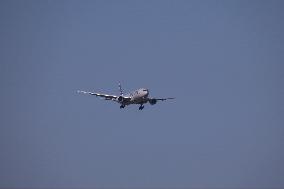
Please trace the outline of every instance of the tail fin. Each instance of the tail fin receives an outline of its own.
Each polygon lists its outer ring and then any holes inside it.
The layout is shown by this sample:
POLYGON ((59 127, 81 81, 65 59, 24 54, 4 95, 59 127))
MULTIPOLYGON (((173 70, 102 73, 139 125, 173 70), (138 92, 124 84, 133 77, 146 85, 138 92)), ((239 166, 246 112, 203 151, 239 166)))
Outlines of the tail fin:
POLYGON ((120 81, 118 84, 119 88, 120 95, 123 96, 123 93, 120 81))

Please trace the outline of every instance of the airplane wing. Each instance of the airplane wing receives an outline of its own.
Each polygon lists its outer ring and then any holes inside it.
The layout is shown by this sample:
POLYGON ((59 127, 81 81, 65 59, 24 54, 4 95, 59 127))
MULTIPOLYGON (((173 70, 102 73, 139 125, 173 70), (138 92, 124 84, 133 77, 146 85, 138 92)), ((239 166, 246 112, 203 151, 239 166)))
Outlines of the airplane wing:
POLYGON ((148 100, 151 105, 153 105, 157 103, 157 101, 162 101, 171 99, 175 99, 173 98, 169 97, 171 98, 149 98, 148 100))
POLYGON ((106 100, 117 100, 118 98, 118 96, 105 94, 96 93, 92 92, 82 91, 76 91, 79 93, 87 94, 94 95, 98 97, 106 98, 104 99, 106 100))
POLYGON ((158 100, 162 101, 170 99, 175 99, 171 97, 167 98, 152 98, 154 99, 158 101, 158 100))

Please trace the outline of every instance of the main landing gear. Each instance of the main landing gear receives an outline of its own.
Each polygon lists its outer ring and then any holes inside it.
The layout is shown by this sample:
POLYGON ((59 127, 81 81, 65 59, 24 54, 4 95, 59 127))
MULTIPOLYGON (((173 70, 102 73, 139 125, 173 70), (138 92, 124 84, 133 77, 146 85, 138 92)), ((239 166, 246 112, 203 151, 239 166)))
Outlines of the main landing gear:
POLYGON ((139 108, 139 110, 142 110, 144 107, 142 103, 139 108))
MULTIPOLYGON (((144 105, 142 103, 139 107, 139 110, 143 110, 144 109, 144 105)), ((125 108, 125 105, 121 105, 120 108, 121 109, 125 108)))

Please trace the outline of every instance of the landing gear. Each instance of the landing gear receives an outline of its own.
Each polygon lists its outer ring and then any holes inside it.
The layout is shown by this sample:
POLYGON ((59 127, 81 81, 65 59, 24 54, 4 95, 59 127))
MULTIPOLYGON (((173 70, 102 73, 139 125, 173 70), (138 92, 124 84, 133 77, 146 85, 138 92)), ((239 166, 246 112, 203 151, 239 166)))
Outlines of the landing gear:
POLYGON ((142 103, 139 108, 139 110, 142 110, 144 107, 142 103))
POLYGON ((121 105, 120 108, 120 109, 125 108, 125 105, 121 105))

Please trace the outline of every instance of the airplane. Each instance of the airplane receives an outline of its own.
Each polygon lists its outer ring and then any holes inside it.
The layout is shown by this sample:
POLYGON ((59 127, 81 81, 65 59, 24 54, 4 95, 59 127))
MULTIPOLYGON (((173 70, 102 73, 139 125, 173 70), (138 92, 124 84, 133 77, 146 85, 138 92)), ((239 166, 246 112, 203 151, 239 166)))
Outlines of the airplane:
POLYGON ((139 110, 142 110, 147 102, 152 105, 156 104, 159 101, 164 101, 170 99, 175 99, 173 98, 150 98, 149 95, 149 90, 144 88, 141 88, 134 91, 126 95, 123 94, 122 88, 120 82, 119 83, 119 90, 120 94, 119 96, 113 95, 103 94, 92 92, 78 90, 77 92, 80 93, 93 95, 95 96, 104 98, 106 100, 111 100, 116 102, 120 104, 120 109, 126 108, 125 107, 125 106, 133 104, 139 104, 139 110))

